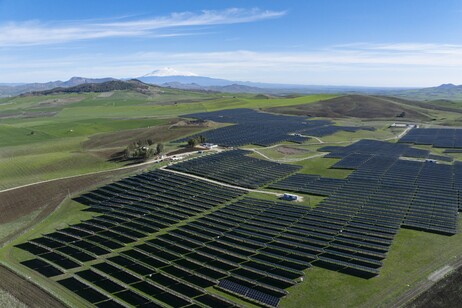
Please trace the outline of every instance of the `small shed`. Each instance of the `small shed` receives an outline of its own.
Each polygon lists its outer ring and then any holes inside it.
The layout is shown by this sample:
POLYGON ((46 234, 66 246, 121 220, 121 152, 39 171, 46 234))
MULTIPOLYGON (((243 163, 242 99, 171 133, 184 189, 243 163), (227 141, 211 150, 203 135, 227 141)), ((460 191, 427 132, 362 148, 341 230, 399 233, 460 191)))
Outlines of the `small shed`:
POLYGON ((281 198, 283 200, 290 201, 294 201, 298 200, 299 197, 297 195, 285 193, 284 194, 281 198))

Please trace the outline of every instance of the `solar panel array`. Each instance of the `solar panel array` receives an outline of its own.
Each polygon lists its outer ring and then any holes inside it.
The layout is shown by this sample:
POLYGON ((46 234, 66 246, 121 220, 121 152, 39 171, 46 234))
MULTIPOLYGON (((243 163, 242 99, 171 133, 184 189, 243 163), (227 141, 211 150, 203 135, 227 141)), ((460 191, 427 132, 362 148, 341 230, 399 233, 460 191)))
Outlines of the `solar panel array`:
MULTIPOLYGON (((343 158, 332 167, 339 168, 354 169, 355 171, 345 179, 345 183, 325 200, 320 205, 328 204, 337 198, 344 201, 339 203, 352 210, 352 204, 359 203, 361 207, 355 215, 361 216, 362 210, 376 213, 377 219, 393 220, 393 225, 447 234, 455 234, 457 230, 457 217, 460 206, 459 196, 461 191, 462 173, 461 164, 451 165, 400 159, 401 156, 432 157, 428 151, 411 148, 407 145, 368 140, 363 140, 343 148, 336 147, 322 149, 333 151, 325 157, 343 158), (394 210, 383 214, 381 207, 394 210)), ((295 175, 272 185, 273 187, 290 182, 299 182, 300 175, 295 175)), ((294 185, 292 190, 306 193, 306 189, 294 185)), ((307 179, 307 184, 309 188, 311 179, 307 179)))
POLYGON ((178 140, 178 142, 184 142, 193 137, 200 135, 204 136, 207 141, 223 146, 237 147, 249 144, 253 144, 263 146, 267 146, 286 141, 301 143, 309 139, 306 137, 289 135, 294 133, 320 137, 330 135, 340 131, 354 132, 361 129, 374 130, 372 127, 363 127, 335 126, 331 121, 325 120, 309 120, 305 117, 278 115, 260 112, 250 109, 234 109, 220 111, 183 115, 186 117, 223 123, 235 123, 235 125, 220 128, 178 140))
POLYGON ((330 146, 321 148, 317 151, 326 152, 332 152, 325 156, 327 158, 337 158, 342 159, 349 155, 353 154, 374 155, 393 157, 397 158, 403 156, 421 158, 426 158, 431 153, 428 151, 409 147, 408 145, 371 140, 364 139, 346 147, 332 147, 330 146))
POLYGON ((205 211, 212 209, 242 195, 243 191, 225 187, 169 172, 157 170, 121 180, 88 193, 78 198, 80 202, 90 206, 88 210, 102 214, 91 219, 55 231, 17 246, 33 254, 35 258, 22 262, 26 266, 52 279, 97 307, 162 307, 166 306, 180 307, 194 305, 214 307, 231 307, 236 305, 230 301, 207 292, 205 288, 219 283, 195 271, 184 271, 179 267, 171 265, 170 260, 188 251, 180 246, 167 251, 170 243, 149 242, 152 235, 205 211), (71 275, 64 273, 72 269, 71 275))
POLYGON ((366 140, 346 147, 327 147, 322 150, 330 152, 328 156, 342 159, 334 166, 355 170, 345 179, 329 179, 317 175, 297 174, 287 177, 301 167, 274 163, 248 157, 246 151, 233 150, 180 163, 168 167, 246 187, 256 187, 270 183, 270 187, 327 196, 317 207, 313 208, 286 202, 277 202, 242 197, 245 191, 211 183, 188 176, 162 170, 151 171, 121 180, 82 195, 75 200, 89 206, 88 211, 97 212, 98 216, 28 241, 17 246, 37 256, 21 263, 55 281, 97 307, 167 307, 233 307, 237 304, 206 290, 211 287, 219 288, 261 306, 276 307, 288 293, 286 289, 299 282, 307 268, 318 266, 366 278, 377 276, 399 228, 404 227, 446 234, 456 234, 458 212, 462 207, 459 196, 462 189, 462 163, 441 164, 405 159, 401 157, 431 157, 428 151, 412 149, 408 145, 366 140))
POLYGON ((295 172, 301 168, 301 166, 291 165, 272 162, 247 156, 251 152, 243 150, 232 150, 222 152, 218 154, 210 155, 174 164, 168 167, 168 169, 188 173, 223 182, 243 187, 252 188, 257 188, 295 172))
POLYGON ((458 128, 413 128, 404 136, 398 141, 401 143, 411 143, 421 145, 432 145, 433 147, 446 148, 462 148, 462 129, 458 128))
POLYGON ((327 196, 331 195, 347 182, 342 179, 326 178, 318 175, 302 174, 296 174, 281 181, 271 184, 269 188, 282 190, 293 191, 314 195, 327 196))

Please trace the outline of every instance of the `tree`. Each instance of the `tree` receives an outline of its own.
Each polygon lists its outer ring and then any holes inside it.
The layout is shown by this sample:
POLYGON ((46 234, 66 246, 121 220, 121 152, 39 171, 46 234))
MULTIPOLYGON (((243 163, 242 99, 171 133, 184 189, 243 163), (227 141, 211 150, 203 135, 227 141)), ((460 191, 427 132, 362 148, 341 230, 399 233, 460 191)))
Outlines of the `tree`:
POLYGON ((193 138, 192 138, 188 140, 188 146, 192 148, 196 146, 198 142, 197 139, 193 138))
POLYGON ((190 147, 194 147, 198 145, 206 142, 206 138, 204 136, 200 135, 201 136, 197 136, 188 140, 188 146, 190 147))
POLYGON ((158 143, 156 147, 156 154, 158 154, 162 153, 164 149, 164 145, 162 143, 158 143))

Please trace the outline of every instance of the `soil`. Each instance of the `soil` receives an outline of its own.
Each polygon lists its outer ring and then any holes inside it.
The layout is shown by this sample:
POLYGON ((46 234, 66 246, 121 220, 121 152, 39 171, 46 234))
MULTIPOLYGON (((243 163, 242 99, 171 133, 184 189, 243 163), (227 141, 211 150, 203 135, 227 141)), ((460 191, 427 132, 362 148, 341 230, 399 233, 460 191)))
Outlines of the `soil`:
POLYGON ((152 139, 155 143, 168 141, 177 139, 186 135, 195 133, 205 128, 203 126, 195 125, 188 125, 171 127, 172 124, 144 128, 128 130, 117 132, 100 134, 90 137, 89 140, 83 143, 83 149, 90 150, 108 148, 124 148, 130 144, 139 140, 143 140, 152 139))
POLYGON ((182 148, 175 151, 170 152, 166 155, 170 157, 176 155, 181 154, 198 151, 202 151, 206 149, 199 147, 189 148, 191 147, 184 147, 186 148, 182 148))
POLYGON ((140 166, 134 166, 129 168, 73 177, 65 179, 60 179, 36 184, 6 191, 0 193, 0 224, 7 223, 14 221, 37 210, 42 210, 39 214, 33 221, 23 228, 5 238, 0 239, 0 245, 14 237, 25 229, 38 223, 50 214, 69 194, 73 195, 87 190, 97 185, 105 183, 121 177, 130 173, 146 168, 146 165, 140 166))
POLYGON ((44 307, 51 308, 66 307, 63 303, 51 296, 45 291, 39 287, 32 283, 22 278, 13 272, 6 268, 0 266, 0 289, 6 290, 13 296, 19 300, 24 304, 29 307, 35 308, 36 307, 44 307))
POLYGON ((412 301, 405 306, 408 307, 462 307, 462 267, 460 267, 454 271, 445 278, 437 282, 429 289, 421 294, 412 301))

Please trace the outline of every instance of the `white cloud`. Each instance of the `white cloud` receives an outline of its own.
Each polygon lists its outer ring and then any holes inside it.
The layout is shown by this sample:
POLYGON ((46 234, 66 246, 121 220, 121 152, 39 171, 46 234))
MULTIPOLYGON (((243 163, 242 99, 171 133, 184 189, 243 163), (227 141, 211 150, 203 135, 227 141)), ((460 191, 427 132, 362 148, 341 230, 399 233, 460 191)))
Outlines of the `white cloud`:
MULTIPOLYGON (((283 11, 272 11, 256 9, 245 9, 234 8, 220 11, 205 10, 198 13, 187 12, 175 13, 167 16, 136 20, 112 22, 92 22, 84 21, 80 22, 54 23, 44 23, 37 21, 32 21, 20 23, 10 23, 0 26, 0 47, 13 46, 25 46, 64 43, 73 41, 117 37, 134 37, 148 35, 155 37, 175 36, 175 33, 163 33, 162 30, 168 29, 214 25, 244 23, 253 22, 261 20, 281 17, 287 13, 283 11)), ((177 35, 185 35, 185 33, 181 33, 177 35)))
POLYGON ((100 77, 111 76, 120 78, 141 76, 159 67, 169 67, 171 71, 192 72, 199 75, 237 80, 246 80, 279 83, 386 86, 428 86, 451 82, 462 85, 462 45, 405 43, 393 44, 367 44, 361 43, 330 47, 313 51, 297 52, 264 52, 241 50, 218 52, 171 53, 165 52, 143 52, 119 56, 103 54, 68 56, 56 59, 33 60, 7 57, 3 62, 0 57, 0 66, 4 72, 2 82, 40 81, 56 79, 65 79, 75 75, 90 77, 100 77), (26 77, 40 79, 25 80, 26 77), (63 75, 63 71, 70 75, 63 75))

